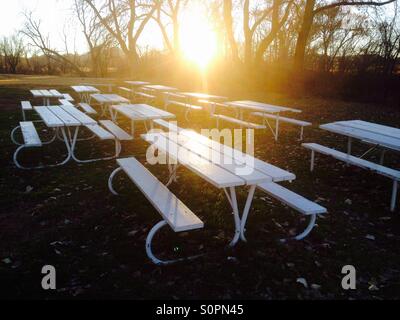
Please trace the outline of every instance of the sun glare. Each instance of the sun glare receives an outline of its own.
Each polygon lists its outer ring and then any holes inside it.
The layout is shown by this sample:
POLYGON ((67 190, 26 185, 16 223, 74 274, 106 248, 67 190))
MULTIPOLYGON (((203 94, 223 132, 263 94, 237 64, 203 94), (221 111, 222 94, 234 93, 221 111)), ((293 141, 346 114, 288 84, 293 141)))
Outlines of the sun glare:
POLYGON ((202 69, 206 68, 216 55, 217 51, 217 37, 208 20, 207 16, 199 5, 194 5, 187 9, 183 14, 180 28, 181 48, 182 53, 185 59, 196 64, 202 69))

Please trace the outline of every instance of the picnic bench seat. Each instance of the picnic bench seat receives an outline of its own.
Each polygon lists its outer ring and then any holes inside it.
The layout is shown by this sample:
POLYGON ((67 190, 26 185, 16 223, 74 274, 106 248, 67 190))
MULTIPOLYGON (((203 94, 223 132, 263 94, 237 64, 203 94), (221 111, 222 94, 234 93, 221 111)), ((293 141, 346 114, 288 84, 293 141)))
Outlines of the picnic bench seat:
MULTIPOLYGON (((284 122, 299 126, 301 127, 300 139, 298 140, 302 141, 304 136, 304 128, 310 126, 312 126, 312 123, 300 120, 290 118, 279 116, 279 120, 280 122, 284 122)), ((266 119, 271 119, 276 120, 277 118, 277 116, 276 115, 268 114, 260 112, 254 112, 256 113, 252 113, 252 115, 266 119)))
POLYGON ((138 161, 133 158, 119 159, 117 161, 119 168, 112 173, 109 179, 109 190, 115 195, 119 195, 112 186, 112 182, 115 176, 121 171, 125 172, 130 179, 138 188, 162 217, 162 221, 155 225, 149 233, 146 242, 146 253, 153 263, 160 265, 164 265, 183 260, 184 259, 164 261, 160 260, 154 256, 151 246, 153 238, 158 231, 165 226, 169 225, 174 232, 184 232, 204 228, 204 223, 172 193, 149 171, 138 161))
POLYGON ((70 101, 71 102, 75 101, 74 99, 70 94, 64 93, 65 94, 61 94, 63 95, 63 99, 66 100, 70 101))
POLYGON ((141 91, 135 91, 135 93, 134 93, 137 98, 145 101, 146 102, 154 102, 156 100, 156 96, 151 92, 147 93, 145 88, 141 88, 141 91))
POLYGON ((304 215, 311 217, 309 224, 305 231, 293 238, 296 240, 302 240, 309 235, 315 226, 316 222, 317 215, 327 213, 327 209, 323 207, 318 204, 307 199, 298 194, 291 191, 273 182, 269 183, 259 184, 258 187, 260 190, 266 193, 273 198, 274 198, 293 209, 299 212, 304 215))
POLYGON ((219 125, 221 120, 224 121, 240 125, 242 127, 244 127, 250 129, 266 129, 266 126, 249 122, 223 115, 217 115, 215 114, 211 116, 217 120, 217 126, 219 129, 219 125))
POLYGON ((202 99, 198 100, 198 102, 203 105, 211 107, 211 114, 214 114, 216 110, 216 107, 221 107, 226 108, 226 104, 225 104, 221 102, 212 101, 205 99, 202 99))
POLYGON ((126 93, 132 93, 133 91, 131 89, 124 87, 119 87, 119 90, 126 93))
POLYGON ((189 104, 184 102, 174 101, 176 100, 172 100, 168 102, 168 105, 173 105, 182 107, 193 110, 201 110, 204 109, 200 106, 189 104))
POLYGON ((171 105, 177 106, 186 109, 185 114, 185 118, 188 122, 189 120, 189 115, 191 111, 198 111, 203 110, 203 107, 196 105, 194 105, 187 103, 174 100, 168 100, 167 105, 166 103, 166 108, 171 105))
POLYGON ((400 171, 383 166, 354 156, 352 156, 334 149, 329 148, 315 143, 306 143, 301 146, 312 151, 311 160, 311 166, 310 170, 314 172, 315 162, 315 152, 320 153, 325 155, 330 156, 336 159, 361 168, 370 170, 376 173, 389 178, 393 180, 393 185, 391 203, 391 209, 392 213, 395 210, 397 197, 398 183, 400 180, 400 171))
POLYGON ((24 143, 18 147, 13 156, 13 159, 15 164, 19 169, 23 169, 27 170, 33 168, 28 168, 21 165, 18 160, 18 155, 23 149, 28 148, 35 148, 42 147, 42 142, 35 127, 33 122, 29 122, 23 121, 25 122, 20 122, 20 126, 23 138, 24 143))
POLYGON ((156 119, 158 120, 153 120, 153 122, 154 124, 159 126, 160 127, 168 130, 169 131, 175 132, 179 132, 180 128, 173 122, 171 122, 161 119, 156 119))
POLYGON ((94 115, 98 114, 97 113, 97 111, 88 104, 86 103, 80 103, 79 102, 78 107, 82 109, 84 113, 94 115))
MULTIPOLYGON (((21 101, 21 105, 22 119, 25 123, 27 121, 26 112, 28 111, 32 111, 34 110, 32 105, 30 101, 21 101)), ((11 135, 10 135, 12 142, 16 145, 20 146, 23 144, 19 142, 18 142, 16 138, 15 137, 16 132, 20 130, 22 126, 18 125, 11 131, 11 135)), ((34 123, 39 122, 41 122, 42 121, 36 120, 35 119, 34 123)))
POLYGON ((23 121, 26 121, 26 116, 25 112, 28 111, 33 111, 33 107, 31 103, 29 102, 31 101, 21 101, 21 107, 23 119, 23 121))
POLYGON ((59 99, 59 101, 62 105, 67 106, 74 106, 74 104, 72 104, 70 100, 64 99, 59 99))
POLYGON ((100 124, 110 132, 120 141, 129 141, 133 140, 133 137, 126 132, 113 122, 110 120, 102 120, 101 119, 100 124))
POLYGON ((124 87, 119 87, 118 89, 120 90, 122 94, 127 94, 129 98, 130 96, 131 98, 131 96, 134 91, 128 88, 124 87))

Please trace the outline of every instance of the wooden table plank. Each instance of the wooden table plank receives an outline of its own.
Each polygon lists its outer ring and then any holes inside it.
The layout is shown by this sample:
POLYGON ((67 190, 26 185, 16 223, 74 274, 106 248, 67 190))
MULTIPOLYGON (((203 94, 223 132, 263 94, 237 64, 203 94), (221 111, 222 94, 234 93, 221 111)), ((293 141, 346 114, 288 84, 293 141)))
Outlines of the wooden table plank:
MULTIPOLYGON (((231 173, 245 180, 247 185, 254 185, 263 183, 272 182, 272 178, 269 176, 264 174, 257 170, 252 166, 247 165, 245 162, 239 163, 232 157, 223 153, 221 153, 208 147, 207 145, 199 143, 195 140, 183 135, 177 135, 177 141, 179 145, 198 155, 206 160, 210 161, 231 173)), ((169 135, 167 133, 163 135, 169 135)))
POLYGON ((208 161, 194 153, 180 146, 171 140, 160 134, 148 134, 141 136, 144 140, 158 148, 162 152, 167 153, 172 159, 176 159, 179 163, 195 173, 208 182, 220 189, 224 188, 241 186, 245 185, 245 181, 224 169, 208 161))
POLYGON ((390 137, 400 139, 400 129, 392 127, 382 125, 368 122, 359 120, 354 120, 356 121, 346 121, 336 122, 336 124, 342 125, 348 127, 354 128, 367 131, 374 133, 379 134, 390 137))
POLYGON ((321 125, 320 128, 327 131, 343 135, 349 137, 369 142, 378 145, 388 148, 396 150, 400 150, 400 139, 398 139, 364 130, 348 127, 334 123, 331 124, 321 125))
POLYGON ((38 114, 42 120, 43 120, 47 127, 51 128, 62 127, 64 126, 64 122, 46 107, 42 106, 44 107, 34 107, 34 109, 38 114))
POLYGON ((257 170, 271 177, 274 182, 291 181, 295 180, 296 176, 292 173, 270 164, 263 161, 252 156, 208 138, 193 131, 187 130, 180 130, 179 133, 201 143, 218 152, 234 159, 236 163, 252 166, 257 170))
POLYGON ((96 125, 97 123, 96 121, 85 114, 73 106, 69 106, 65 105, 64 106, 60 106, 61 108, 72 116, 77 120, 83 125, 96 125))
POLYGON ((136 121, 146 120, 146 119, 143 115, 143 114, 137 112, 132 108, 130 106, 122 105, 116 105, 111 108, 120 113, 131 120, 136 121))
POLYGON ((63 121, 64 125, 68 127, 71 126, 81 126, 81 122, 65 111, 60 107, 56 106, 52 106, 47 108, 62 121, 63 121))
POLYGON ((129 105, 132 109, 141 114, 142 114, 149 119, 153 120, 158 119, 171 119, 175 118, 175 115, 166 111, 157 108, 144 104, 139 104, 135 105, 129 105))

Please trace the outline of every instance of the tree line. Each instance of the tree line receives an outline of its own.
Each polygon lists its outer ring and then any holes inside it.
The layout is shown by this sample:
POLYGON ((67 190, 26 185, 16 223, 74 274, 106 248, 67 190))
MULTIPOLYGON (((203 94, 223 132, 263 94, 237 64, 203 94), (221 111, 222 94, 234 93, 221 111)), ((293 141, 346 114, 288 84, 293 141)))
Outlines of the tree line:
MULTIPOLYGON (((209 13, 208 18, 218 33, 221 56, 218 63, 242 70, 246 73, 261 72, 260 70, 278 69, 300 75, 310 71, 320 74, 351 75, 370 74, 379 75, 388 82, 397 75, 398 60, 400 52, 400 28, 398 14, 397 0, 210 0, 201 2, 209 13)), ((65 34, 65 48, 61 50, 52 47, 51 38, 41 27, 41 22, 34 17, 34 13, 25 13, 25 26, 19 33, 0 42, 1 71, 11 73, 21 72, 46 73, 73 73, 81 75, 107 76, 113 70, 121 74, 137 74, 150 59, 154 65, 178 61, 180 53, 180 18, 186 7, 191 5, 192 0, 73 0, 73 11, 87 44, 88 54, 81 55, 68 51, 67 40, 69 34, 65 34), (161 53, 138 45, 149 23, 155 23, 159 28, 166 49, 161 53)))

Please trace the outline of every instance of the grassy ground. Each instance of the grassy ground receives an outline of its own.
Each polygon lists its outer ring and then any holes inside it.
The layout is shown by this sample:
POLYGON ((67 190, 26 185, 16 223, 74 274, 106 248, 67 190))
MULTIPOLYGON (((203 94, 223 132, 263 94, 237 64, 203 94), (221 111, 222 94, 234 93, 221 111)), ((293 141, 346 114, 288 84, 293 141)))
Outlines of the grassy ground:
MULTIPOLYGON (((158 267, 150 264, 145 254, 144 245, 148 230, 161 219, 142 195, 124 178, 118 179, 117 188, 123 195, 115 198, 107 189, 107 179, 116 166, 114 161, 84 165, 70 164, 66 167, 28 172, 15 169, 11 157, 15 150, 8 133, 20 122, 19 100, 31 99, 28 89, 52 87, 70 93, 69 85, 95 80, 49 77, 1 77, 0 82, 0 141, 2 148, 0 156, 0 298, 116 298, 139 299, 161 298, 188 299, 192 298, 215 299, 243 298, 250 299, 400 299, 400 269, 399 264, 400 224, 399 211, 391 214, 388 209, 391 189, 390 180, 359 169, 346 166, 326 157, 318 157, 317 168, 313 175, 309 171, 309 153, 298 142, 298 128, 284 125, 279 143, 274 142, 269 132, 256 132, 256 156, 296 174, 298 178, 289 188, 329 208, 329 214, 318 220, 318 226, 306 241, 282 244, 278 240, 304 228, 306 222, 302 216, 257 192, 247 229, 248 244, 240 244, 235 250, 225 249, 233 233, 233 220, 224 194, 186 170, 180 169, 178 182, 170 189, 205 222, 205 229, 191 233, 175 234, 166 229, 155 240, 155 250, 160 256, 171 257, 200 252, 207 253, 203 259, 166 267, 158 267), (57 291, 47 293, 41 289, 41 268, 49 263, 57 268, 57 291), (341 289, 341 268, 349 263, 357 268, 357 290, 347 293, 341 289)), ((234 98, 256 99, 303 109, 301 118, 313 122, 315 127, 306 130, 306 141, 317 142, 344 150, 346 139, 318 130, 318 124, 344 119, 361 119, 396 126, 400 123, 400 111, 386 107, 309 98, 294 98, 250 92, 246 95, 233 91, 222 93, 234 98)), ((24 161, 32 163, 56 161, 66 154, 61 143, 26 153, 24 161)), ((123 156, 135 156, 144 164, 147 145, 138 136, 134 143, 124 144, 123 156)), ((205 114, 199 114, 188 124, 178 109, 173 109, 178 115, 179 126, 197 128, 215 126, 205 114)), ((88 156, 111 151, 113 147, 96 142, 79 144, 79 154, 88 156)), ((166 182, 167 172, 164 167, 148 167, 161 180, 166 182)), ((388 154, 386 165, 400 169, 398 154, 388 154)), ((367 146, 357 145, 354 152, 361 154, 367 146)), ((243 189, 239 196, 242 204, 246 195, 243 189)), ((377 162, 378 154, 368 158, 377 162)))

